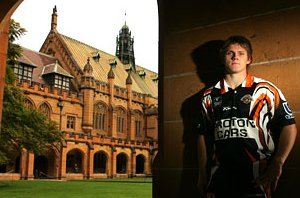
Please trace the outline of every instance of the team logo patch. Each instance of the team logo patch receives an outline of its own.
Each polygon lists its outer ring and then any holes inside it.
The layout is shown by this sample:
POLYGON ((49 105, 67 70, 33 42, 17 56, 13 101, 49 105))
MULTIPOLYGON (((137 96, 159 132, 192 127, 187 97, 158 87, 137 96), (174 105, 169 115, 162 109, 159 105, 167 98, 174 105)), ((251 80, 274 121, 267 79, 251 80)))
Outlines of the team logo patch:
POLYGON ((284 109, 287 114, 292 114, 292 111, 289 107, 287 102, 284 102, 283 105, 284 109))
POLYGON ((241 101, 245 104, 249 104, 252 100, 252 98, 250 94, 246 94, 248 95, 244 95, 241 99, 241 101))
POLYGON ((283 103, 284 111, 285 111, 287 115, 286 116, 285 115, 286 119, 290 119, 294 118, 293 113, 292 115, 292 111, 289 107, 287 102, 285 102, 283 103))

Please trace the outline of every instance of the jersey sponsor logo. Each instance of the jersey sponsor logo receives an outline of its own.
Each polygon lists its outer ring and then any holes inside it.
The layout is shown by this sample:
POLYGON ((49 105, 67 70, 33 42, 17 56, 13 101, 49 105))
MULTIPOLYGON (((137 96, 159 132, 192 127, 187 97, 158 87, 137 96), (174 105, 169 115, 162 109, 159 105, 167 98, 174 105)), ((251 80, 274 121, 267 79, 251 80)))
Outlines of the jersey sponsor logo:
POLYGON ((256 126, 255 121, 247 119, 248 118, 232 118, 230 119, 224 119, 216 122, 215 129, 215 139, 218 140, 226 139, 231 138, 251 138, 249 135, 248 131, 251 131, 256 130, 256 126))
POLYGON ((236 110, 238 108, 234 106, 232 107, 226 106, 228 107, 223 107, 223 111, 230 111, 232 109, 236 110))
POLYGON ((287 115, 285 115, 285 118, 288 119, 293 119, 294 117, 292 113, 292 111, 289 107, 288 103, 286 102, 284 102, 283 105, 284 110, 287 115))
POLYGON ((253 100, 251 95, 249 94, 244 95, 241 99, 241 101, 245 104, 247 104, 251 103, 252 99, 253 100))

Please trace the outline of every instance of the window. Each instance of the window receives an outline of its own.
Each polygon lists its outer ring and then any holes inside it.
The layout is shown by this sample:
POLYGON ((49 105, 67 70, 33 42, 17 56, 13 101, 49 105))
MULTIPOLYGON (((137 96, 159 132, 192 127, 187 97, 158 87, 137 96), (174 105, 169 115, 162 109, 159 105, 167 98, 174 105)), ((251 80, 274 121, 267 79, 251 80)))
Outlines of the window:
POLYGON ((70 129, 75 129, 75 117, 73 116, 67 116, 67 128, 70 129))
POLYGON ((25 99, 24 104, 24 106, 28 109, 34 109, 34 105, 33 104, 29 99, 25 99))
POLYGON ((117 132, 121 133, 125 132, 125 119, 126 121, 125 117, 126 115, 124 110, 120 108, 117 111, 117 121, 116 119, 117 123, 116 122, 117 126, 117 132))
POLYGON ((23 80, 29 80, 31 84, 33 72, 33 67, 24 65, 16 65, 14 68, 14 72, 19 83, 23 80))
POLYGON ((106 130, 106 120, 107 110, 106 106, 100 103, 97 103, 94 107, 93 121, 93 125, 94 129, 96 129, 104 131, 106 130))
POLYGON ((142 124, 142 114, 140 112, 136 112, 135 117, 135 133, 136 137, 142 137, 142 128, 141 130, 142 124))
POLYGON ((44 103, 40 105, 39 110, 39 111, 45 115, 49 120, 50 118, 50 107, 45 103, 44 103))
POLYGON ((55 75, 54 83, 54 87, 56 87, 60 89, 67 90, 69 90, 69 77, 64 76, 60 75, 55 75))

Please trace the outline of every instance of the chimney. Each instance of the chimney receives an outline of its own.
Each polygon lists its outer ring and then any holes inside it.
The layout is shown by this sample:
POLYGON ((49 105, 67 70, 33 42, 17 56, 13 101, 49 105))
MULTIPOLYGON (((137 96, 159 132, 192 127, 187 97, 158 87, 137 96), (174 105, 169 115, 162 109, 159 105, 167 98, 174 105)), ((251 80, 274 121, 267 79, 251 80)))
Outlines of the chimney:
POLYGON ((56 31, 57 23, 57 11, 56 4, 53 9, 52 17, 51 26, 51 31, 56 31))

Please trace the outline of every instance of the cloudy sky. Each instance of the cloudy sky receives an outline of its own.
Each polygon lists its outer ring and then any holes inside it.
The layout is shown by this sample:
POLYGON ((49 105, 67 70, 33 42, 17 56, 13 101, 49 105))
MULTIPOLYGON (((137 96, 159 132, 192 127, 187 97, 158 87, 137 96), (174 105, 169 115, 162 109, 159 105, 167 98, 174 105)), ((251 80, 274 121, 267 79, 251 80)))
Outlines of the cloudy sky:
POLYGON ((50 30, 52 12, 55 5, 57 6, 58 21, 57 28, 58 32, 111 54, 114 55, 116 47, 116 38, 125 21, 131 31, 131 34, 134 38, 135 62, 139 65, 156 72, 158 71, 158 19, 157 0, 86 0, 82 1, 74 0, 25 0, 17 9, 13 15, 12 18, 18 22, 28 31, 16 42, 27 48, 37 51, 39 50, 50 30))

